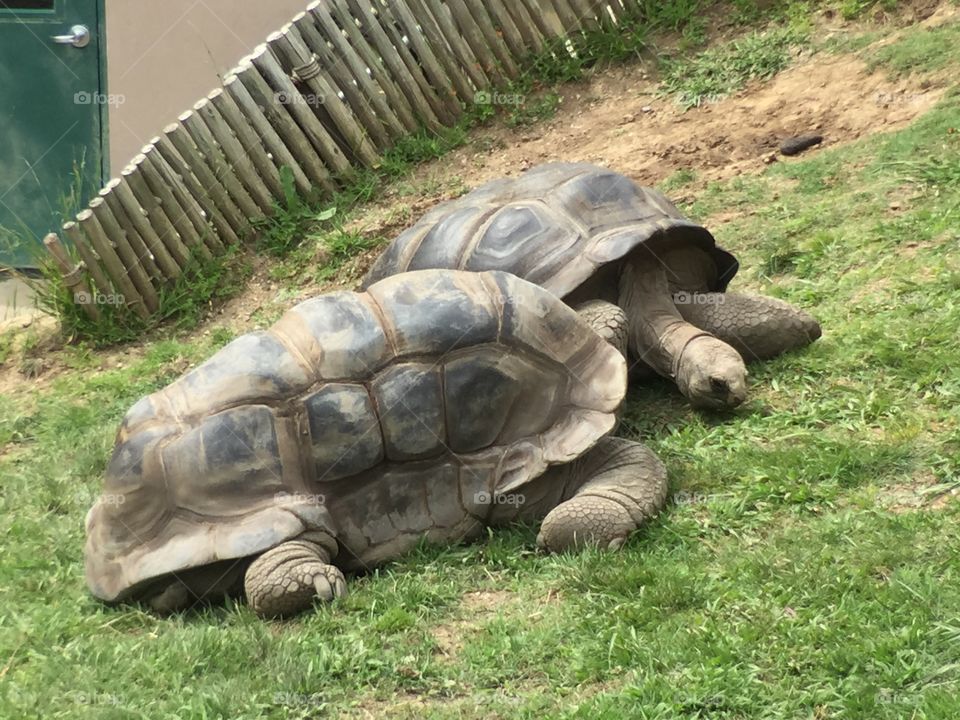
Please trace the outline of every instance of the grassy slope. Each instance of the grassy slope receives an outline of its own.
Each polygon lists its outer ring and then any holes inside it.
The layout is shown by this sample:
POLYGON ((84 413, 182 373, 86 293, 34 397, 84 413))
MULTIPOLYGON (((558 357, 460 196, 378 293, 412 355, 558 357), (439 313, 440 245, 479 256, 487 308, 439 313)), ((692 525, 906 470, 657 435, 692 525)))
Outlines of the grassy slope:
MULTIPOLYGON (((335 716, 345 711, 447 718, 677 718, 952 718, 960 715, 957 686, 960 675, 960 527, 956 502, 937 510, 891 512, 887 507, 899 493, 958 484, 960 379, 960 264, 956 252, 960 222, 960 135, 951 131, 960 115, 960 94, 955 92, 908 129, 771 167, 764 175, 709 187, 687 211, 700 219, 735 208, 744 214, 716 228, 722 243, 737 250, 746 269, 735 285, 768 292, 813 309, 825 325, 825 337, 807 351, 756 367, 750 404, 729 419, 694 414, 662 384, 633 392, 624 429, 652 445, 668 464, 677 501, 618 555, 535 556, 532 529, 498 533, 485 544, 419 553, 354 583, 348 600, 284 625, 265 625, 244 608, 231 606, 170 619, 101 607, 86 594, 82 574, 82 517, 96 491, 120 416, 137 397, 175 378, 185 361, 198 362, 227 338, 154 343, 133 366, 92 375, 82 350, 71 356, 76 368, 41 395, 0 397, 0 444, 7 443, 0 497, 0 717, 164 717, 287 718, 335 716), (464 600, 474 591, 499 591, 497 607, 464 600)), ((936 52, 913 30, 898 44, 868 55, 893 71, 923 71, 946 63, 951 42, 936 52)))

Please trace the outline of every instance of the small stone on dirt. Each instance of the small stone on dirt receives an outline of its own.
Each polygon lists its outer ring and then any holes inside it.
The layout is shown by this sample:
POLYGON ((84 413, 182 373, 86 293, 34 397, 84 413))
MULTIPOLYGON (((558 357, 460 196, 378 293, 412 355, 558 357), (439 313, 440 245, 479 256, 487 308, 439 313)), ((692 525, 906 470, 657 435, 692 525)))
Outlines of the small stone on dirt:
POLYGON ((798 154, 811 147, 820 144, 823 139, 823 135, 803 135, 786 139, 781 142, 780 150, 783 155, 790 156, 798 154))
POLYGON ((650 106, 646 105, 641 107, 641 112, 646 113, 652 113, 654 110, 654 108, 650 106))

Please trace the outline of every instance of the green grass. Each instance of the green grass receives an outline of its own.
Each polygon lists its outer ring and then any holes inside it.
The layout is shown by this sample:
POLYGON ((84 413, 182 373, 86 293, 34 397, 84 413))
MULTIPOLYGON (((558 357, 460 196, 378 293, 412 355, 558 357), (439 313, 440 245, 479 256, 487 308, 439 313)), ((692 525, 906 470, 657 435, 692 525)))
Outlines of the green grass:
POLYGON ((694 57, 672 58, 668 56, 661 59, 662 78, 661 91, 674 97, 681 106, 689 108, 722 98, 740 89, 750 80, 770 78, 789 64, 791 48, 805 39, 804 34, 791 26, 752 33, 730 43, 703 51, 694 57))
MULTIPOLYGON (((709 224, 723 245, 736 251, 743 267, 733 289, 771 294, 807 308, 821 319, 825 337, 807 349, 751 368, 752 399, 732 415, 697 414, 664 382, 632 389, 621 432, 649 443, 668 465, 674 501, 618 554, 538 555, 532 551, 535 528, 511 528, 470 546, 422 550, 352 582, 349 598, 286 623, 264 623, 235 603, 162 619, 134 607, 106 608, 88 596, 82 575, 83 518, 99 487, 119 419, 137 397, 163 386, 231 339, 227 332, 154 341, 119 367, 99 371, 98 355, 81 346, 59 351, 63 372, 43 386, 9 388, 0 402, 0 718, 324 718, 328 717, 670 719, 676 718, 951 719, 960 716, 960 506, 955 499, 940 506, 937 496, 960 485, 960 338, 960 182, 959 93, 956 89, 910 127, 770 166, 763 174, 711 185, 683 209, 709 224), (709 222, 714 214, 742 213, 722 225, 709 222)), ((345 256, 361 248, 333 226, 310 238, 345 256)), ((684 172, 669 181, 682 188, 696 178, 684 172)))
POLYGON ((917 71, 928 72, 940 70, 955 61, 958 44, 960 44, 960 26, 954 23, 932 28, 914 27, 907 30, 897 42, 881 46, 867 53, 868 65, 872 68, 879 66, 885 67, 894 78, 917 71))

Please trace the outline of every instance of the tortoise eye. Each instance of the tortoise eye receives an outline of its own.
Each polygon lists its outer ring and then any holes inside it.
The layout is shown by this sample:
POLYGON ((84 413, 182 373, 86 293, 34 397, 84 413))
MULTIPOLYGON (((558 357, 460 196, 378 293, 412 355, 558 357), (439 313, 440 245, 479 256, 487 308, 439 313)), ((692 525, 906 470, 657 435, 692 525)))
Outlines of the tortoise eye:
POLYGON ((710 381, 711 391, 716 394, 723 394, 729 392, 729 387, 727 383, 723 380, 719 378, 711 378, 710 381))

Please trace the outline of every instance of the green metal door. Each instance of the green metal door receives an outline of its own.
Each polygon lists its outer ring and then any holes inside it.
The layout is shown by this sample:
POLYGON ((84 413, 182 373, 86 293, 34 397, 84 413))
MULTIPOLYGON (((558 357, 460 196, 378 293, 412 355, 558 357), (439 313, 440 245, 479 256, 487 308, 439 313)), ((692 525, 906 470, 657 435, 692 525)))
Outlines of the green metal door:
POLYGON ((77 211, 107 178, 107 102, 103 0, 0 0, 0 264, 22 268, 36 265, 37 252, 44 234, 57 229, 67 215, 77 211))

